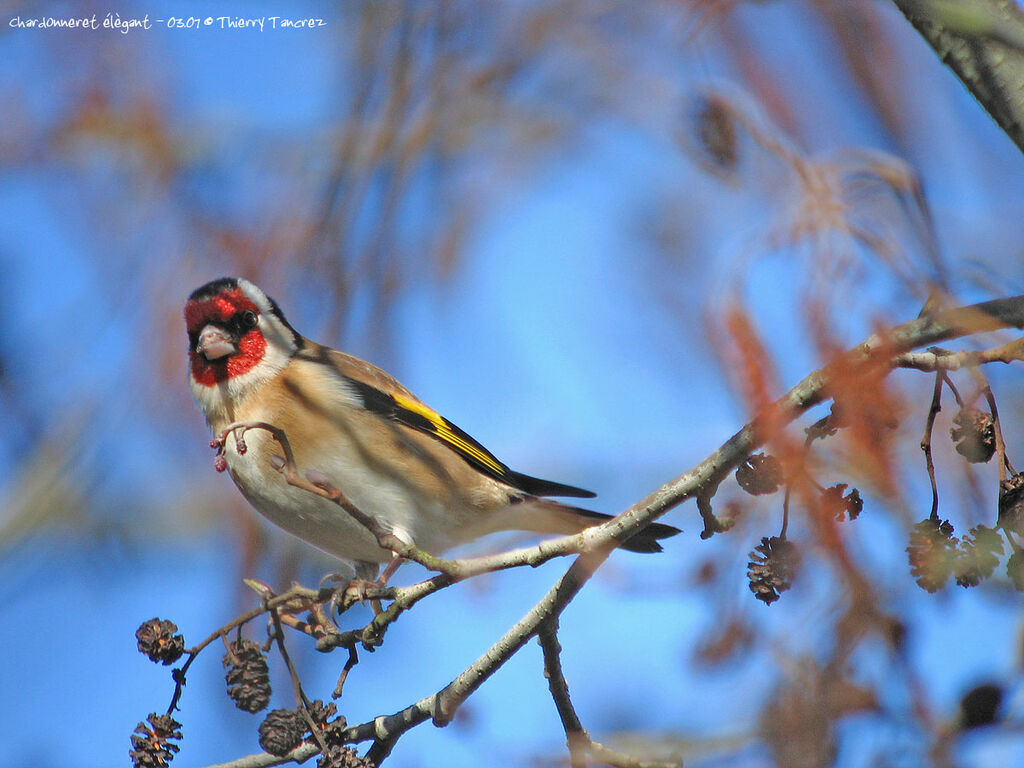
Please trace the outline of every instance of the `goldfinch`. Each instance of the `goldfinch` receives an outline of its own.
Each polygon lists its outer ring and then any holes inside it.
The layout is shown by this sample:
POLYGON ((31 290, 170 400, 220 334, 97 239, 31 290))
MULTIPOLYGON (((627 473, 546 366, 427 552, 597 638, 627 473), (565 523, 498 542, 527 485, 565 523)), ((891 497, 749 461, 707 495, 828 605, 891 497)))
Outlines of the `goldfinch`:
MULTIPOLYGON (((594 497, 590 491, 514 472, 464 431, 425 405, 398 381, 374 365, 304 338, 288 323, 278 305, 253 283, 241 278, 220 278, 199 288, 189 296, 184 312, 189 344, 189 385, 215 436, 235 421, 264 421, 284 431, 300 471, 319 471, 363 513, 373 517, 398 538, 435 555, 494 531, 521 530, 551 534, 572 534, 607 520, 610 516, 541 498, 547 496, 594 497)), ((270 459, 281 450, 266 430, 250 430, 242 451, 229 433, 222 453, 231 477, 245 498, 271 522, 310 544, 354 565, 358 574, 374 573, 393 557, 366 528, 333 502, 287 483, 270 459)), ((662 551, 657 540, 679 533, 678 529, 655 522, 623 544, 624 549, 641 552, 662 551)))

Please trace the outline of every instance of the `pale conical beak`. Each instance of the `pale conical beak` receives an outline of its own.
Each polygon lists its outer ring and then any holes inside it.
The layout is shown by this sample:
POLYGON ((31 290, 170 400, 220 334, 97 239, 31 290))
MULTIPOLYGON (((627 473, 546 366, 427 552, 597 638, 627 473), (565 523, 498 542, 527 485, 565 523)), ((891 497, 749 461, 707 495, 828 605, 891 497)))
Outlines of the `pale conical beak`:
POLYGON ((204 355, 208 361, 217 360, 234 354, 238 351, 230 336, 224 329, 211 324, 204 327, 200 333, 195 352, 204 355))

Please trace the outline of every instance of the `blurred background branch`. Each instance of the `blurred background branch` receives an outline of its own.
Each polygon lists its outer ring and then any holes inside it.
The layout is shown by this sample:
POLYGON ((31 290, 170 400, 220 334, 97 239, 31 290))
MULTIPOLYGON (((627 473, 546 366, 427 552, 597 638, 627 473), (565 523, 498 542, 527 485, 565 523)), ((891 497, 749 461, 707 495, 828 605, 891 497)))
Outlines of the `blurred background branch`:
POLYGON ((956 74, 968 89, 1020 150, 1024 152, 1024 97, 1019 86, 1024 80, 1024 12, 1016 2, 1006 0, 893 0, 898 7, 940 57, 956 74))

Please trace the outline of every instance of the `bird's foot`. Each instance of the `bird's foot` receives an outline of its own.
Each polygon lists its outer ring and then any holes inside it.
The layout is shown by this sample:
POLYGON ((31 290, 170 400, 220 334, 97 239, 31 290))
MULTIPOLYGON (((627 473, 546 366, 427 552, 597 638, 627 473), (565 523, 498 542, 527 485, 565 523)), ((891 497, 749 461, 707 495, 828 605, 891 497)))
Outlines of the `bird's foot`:
POLYGON ((333 585, 331 596, 328 603, 332 614, 336 615, 344 612, 357 603, 365 603, 368 599, 376 615, 381 612, 380 599, 373 595, 386 586, 386 582, 379 578, 374 580, 337 573, 333 573, 325 576, 320 582, 319 586, 321 590, 333 585))

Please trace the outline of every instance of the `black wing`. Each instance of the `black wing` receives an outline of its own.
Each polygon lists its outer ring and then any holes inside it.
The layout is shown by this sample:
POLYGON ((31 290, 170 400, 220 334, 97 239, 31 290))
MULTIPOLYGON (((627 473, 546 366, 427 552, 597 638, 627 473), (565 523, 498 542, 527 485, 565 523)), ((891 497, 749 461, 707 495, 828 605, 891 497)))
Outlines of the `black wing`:
POLYGON ((476 440, 460 428, 418 401, 402 395, 390 395, 368 384, 346 376, 347 382, 359 393, 366 409, 429 435, 442 442, 473 467, 514 488, 536 496, 561 496, 587 498, 595 497, 594 493, 577 487, 537 478, 514 471, 499 460, 476 440))

